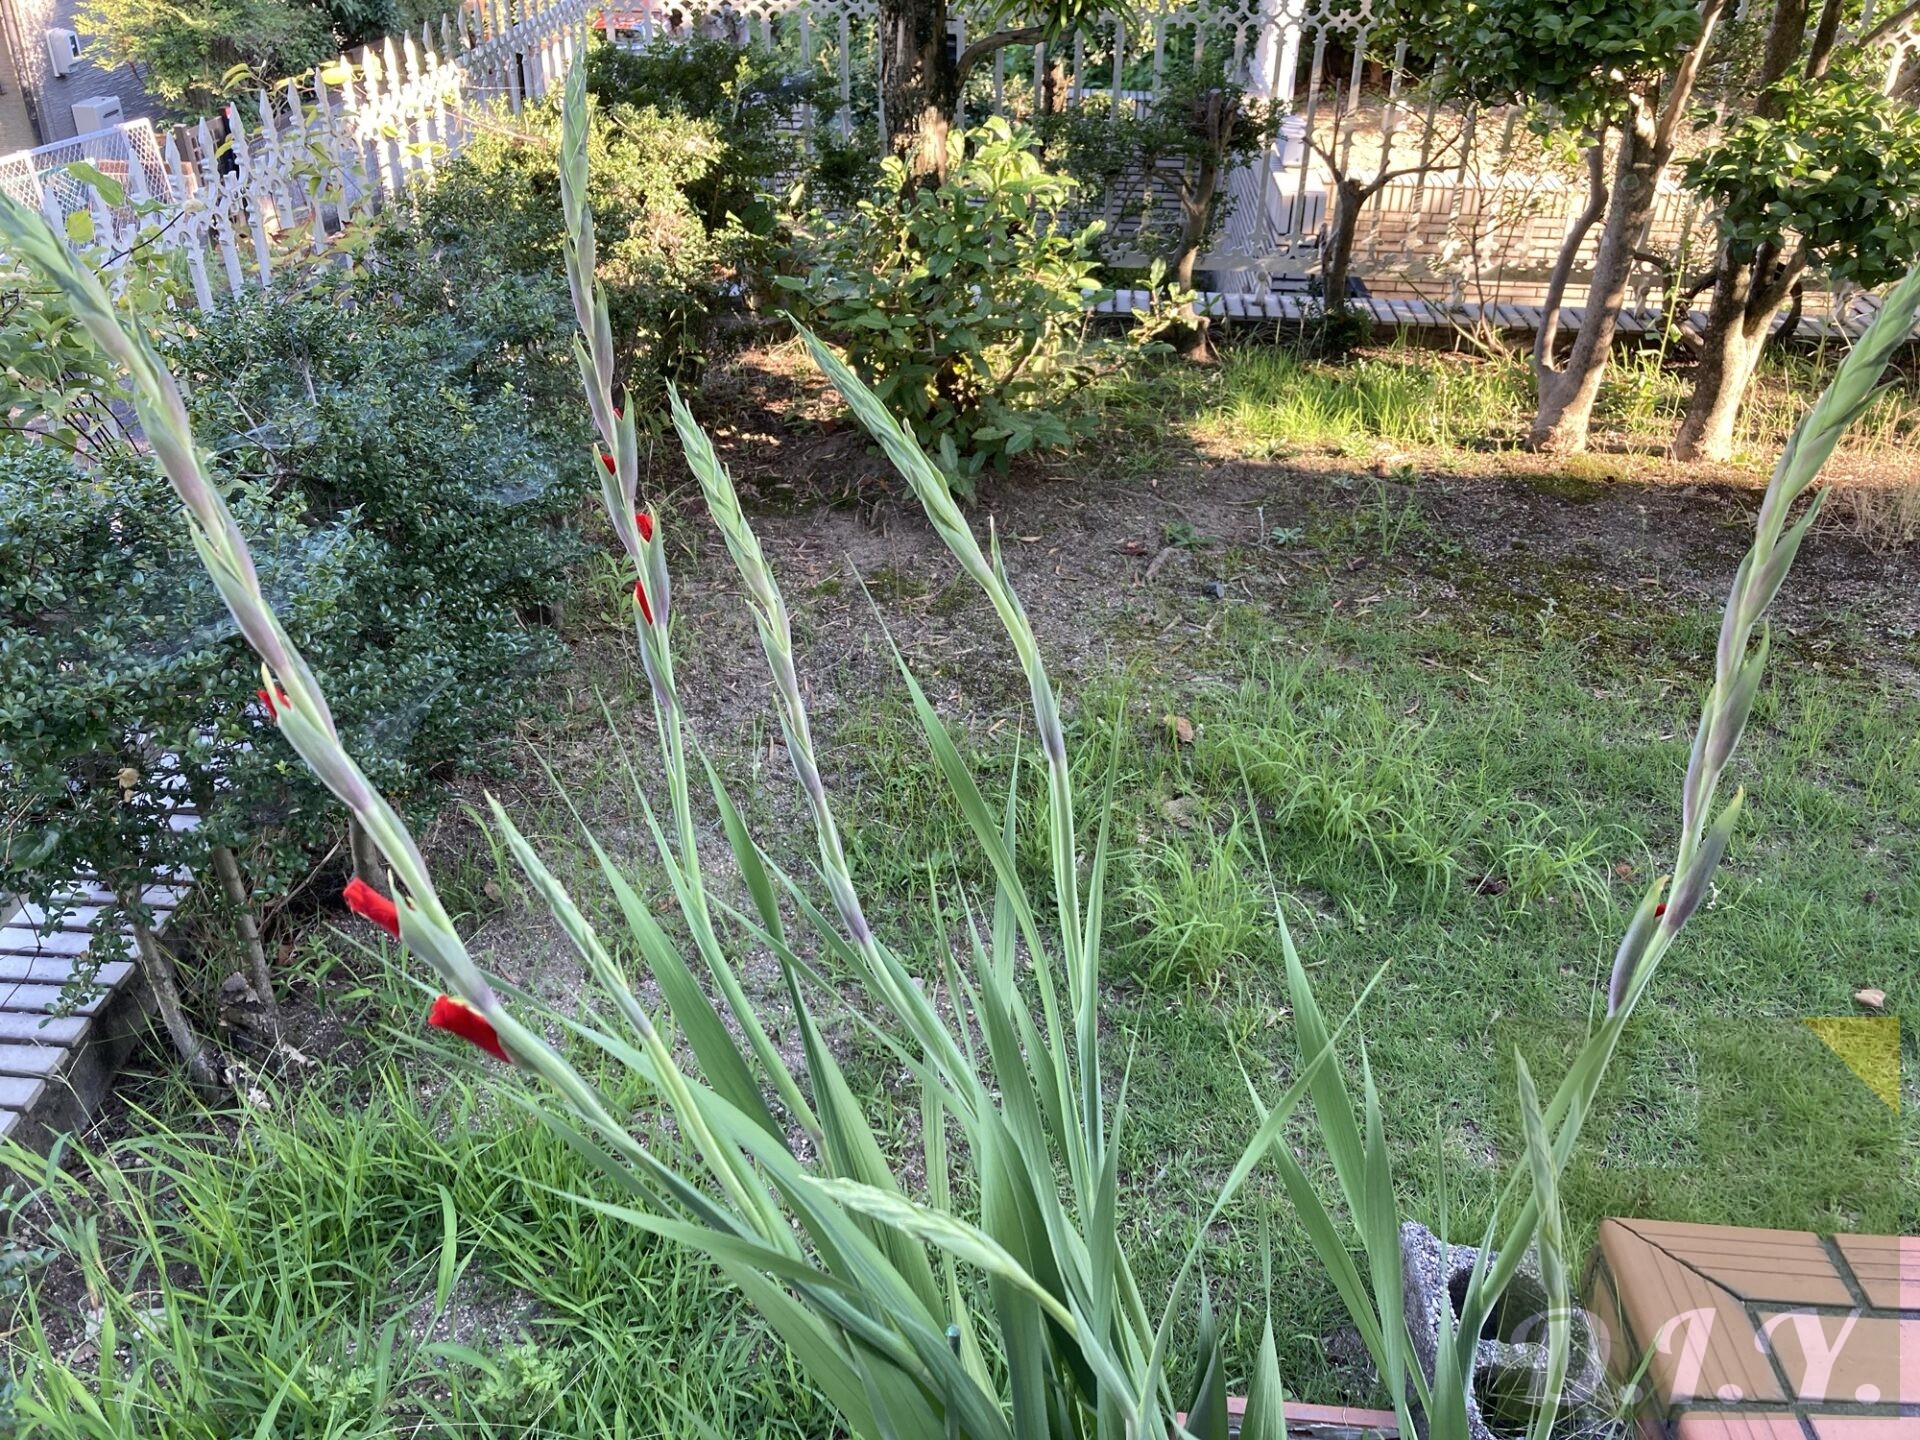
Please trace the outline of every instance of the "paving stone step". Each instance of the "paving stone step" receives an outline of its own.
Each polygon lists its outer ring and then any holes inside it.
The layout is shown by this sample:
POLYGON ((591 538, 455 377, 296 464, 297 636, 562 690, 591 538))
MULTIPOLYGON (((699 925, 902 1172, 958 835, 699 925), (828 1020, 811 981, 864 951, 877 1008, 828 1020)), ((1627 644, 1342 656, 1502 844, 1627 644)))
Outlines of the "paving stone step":
POLYGON ((57 931, 51 934, 39 934, 22 926, 8 926, 0 929, 0 954, 34 956, 79 957, 88 953, 94 937, 87 932, 57 931))
POLYGON ((91 1018, 85 1015, 51 1016, 43 1011, 31 1013, 0 1011, 0 1044, 32 1045, 42 1047, 73 1047, 84 1039, 91 1025, 91 1018))
MULTIPOLYGON (((65 986, 75 975, 77 962, 75 958, 0 954, 0 984, 23 982, 65 986)), ((110 961, 99 966, 93 980, 94 987, 110 990, 122 984, 133 971, 131 961, 110 961)))
POLYGON ((40 1098, 46 1087, 45 1081, 37 1077, 15 1076, 0 1074, 0 1108, 22 1111, 31 1109, 40 1098))
POLYGON ((63 1046, 26 1043, 0 1043, 0 1075, 42 1078, 52 1075, 63 1069, 70 1057, 63 1046))
POLYGON ((65 1006, 80 1016, 90 1016, 98 1012, 109 997, 107 989, 97 985, 77 994, 70 995, 66 986, 58 984, 43 984, 26 981, 10 982, 0 980, 0 1013, 43 1014, 62 1006, 64 1002, 76 1002, 65 1006))

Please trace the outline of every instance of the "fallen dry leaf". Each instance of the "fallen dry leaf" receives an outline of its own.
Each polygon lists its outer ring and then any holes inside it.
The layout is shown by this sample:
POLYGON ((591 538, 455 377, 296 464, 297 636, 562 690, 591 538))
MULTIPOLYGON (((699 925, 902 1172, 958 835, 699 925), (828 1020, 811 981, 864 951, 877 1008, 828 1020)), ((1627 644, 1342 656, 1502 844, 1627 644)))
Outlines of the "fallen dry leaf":
POLYGON ((1175 714, 1169 714, 1164 717, 1164 722, 1180 744, 1191 745, 1195 738, 1195 728, 1188 718, 1175 714))
POLYGON ((1882 1012, 1886 1007, 1886 995, 1884 991, 1876 988, 1863 988, 1854 992, 1853 997, 1854 1001, 1865 1008, 1882 1012))

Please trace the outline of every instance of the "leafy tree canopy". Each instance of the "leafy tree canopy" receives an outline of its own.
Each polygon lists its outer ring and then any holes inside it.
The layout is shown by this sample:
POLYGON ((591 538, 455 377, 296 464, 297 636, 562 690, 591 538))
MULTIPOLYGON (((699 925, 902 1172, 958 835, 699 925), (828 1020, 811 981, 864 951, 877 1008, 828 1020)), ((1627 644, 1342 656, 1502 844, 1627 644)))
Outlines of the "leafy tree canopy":
POLYGON ((109 63, 139 65, 153 94, 187 113, 205 109, 229 92, 236 74, 251 81, 280 79, 324 62, 344 50, 420 24, 452 8, 451 0, 87 0, 78 17, 78 27, 106 52, 109 63))
POLYGON ((1831 77, 1820 80, 1787 79, 1777 85, 1781 113, 1775 119, 1751 114, 1730 128, 1721 140, 1684 164, 1686 183, 1718 206, 1720 225, 1737 259, 1749 260, 1765 249, 1779 256, 1795 243, 1806 246, 1809 261, 1825 268, 1831 277, 1869 288, 1897 279, 1920 253, 1920 112, 1853 78, 1831 77))
POLYGON ((1691 0, 1387 0, 1384 9, 1385 33, 1393 40, 1405 39, 1413 60, 1445 71, 1448 86, 1459 95, 1488 104, 1528 99, 1559 113, 1567 124, 1584 128, 1617 115, 1626 95, 1662 75, 1700 34, 1700 15, 1691 0))

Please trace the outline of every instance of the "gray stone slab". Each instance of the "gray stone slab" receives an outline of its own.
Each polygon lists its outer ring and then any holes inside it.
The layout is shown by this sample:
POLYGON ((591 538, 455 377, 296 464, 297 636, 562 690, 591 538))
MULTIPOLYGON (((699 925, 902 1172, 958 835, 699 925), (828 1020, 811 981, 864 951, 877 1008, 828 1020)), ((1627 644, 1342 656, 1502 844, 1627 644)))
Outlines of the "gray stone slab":
POLYGON ((45 1078, 57 1073, 68 1059, 68 1050, 57 1046, 0 1042, 0 1075, 8 1075, 45 1078))
MULTIPOLYGON (((85 906, 58 914, 56 922, 51 928, 55 930, 83 931, 91 929, 93 923, 102 912, 102 908, 98 906, 85 906)), ((38 931, 48 928, 46 923, 49 912, 44 906, 28 905, 22 907, 13 923, 38 931)))
POLYGON ((38 1102, 46 1088, 44 1080, 34 1077, 21 1077, 0 1075, 0 1107, 16 1110, 29 1110, 38 1102))
MULTIPOLYGON (((0 955, 0 985, 22 982, 63 986, 74 976, 76 961, 63 957, 40 957, 16 955, 0 955)), ((101 988, 112 988, 121 984, 133 971, 131 961, 113 961, 99 966, 93 982, 101 988)))
POLYGON ((30 1013, 0 1010, 0 1044, 69 1048, 81 1044, 92 1024, 91 1018, 85 1015, 49 1016, 42 1012, 30 1013))
POLYGON ((86 932, 62 931, 41 935, 23 926, 0 927, 0 954, 75 957, 86 955, 94 938, 86 932))
MULTIPOLYGON (((72 999, 65 986, 22 982, 0 982, 0 1013, 42 1014, 62 1006, 62 1001, 72 999)), ((71 1007, 74 1014, 90 1015, 96 1012, 108 998, 105 987, 98 987, 85 1002, 71 1007)))
MULTIPOLYGON (((64 898, 81 905, 105 905, 117 903, 117 897, 93 876, 76 877, 74 889, 64 898)), ((140 897, 143 904, 157 912, 174 909, 183 897, 184 891, 176 885, 154 885, 145 890, 140 897)))

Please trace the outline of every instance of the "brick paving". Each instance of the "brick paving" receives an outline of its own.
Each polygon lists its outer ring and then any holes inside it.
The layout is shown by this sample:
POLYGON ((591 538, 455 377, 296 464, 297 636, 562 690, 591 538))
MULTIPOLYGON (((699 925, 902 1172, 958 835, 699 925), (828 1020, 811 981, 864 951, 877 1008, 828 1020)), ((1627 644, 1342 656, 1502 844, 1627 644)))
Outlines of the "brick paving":
POLYGON ((1920 1440, 1920 1236, 1821 1236, 1811 1232, 1724 1227, 1616 1218, 1603 1224, 1592 1299, 1616 1378, 1631 1379, 1645 1360, 1641 1430, 1653 1440, 1920 1440))

